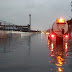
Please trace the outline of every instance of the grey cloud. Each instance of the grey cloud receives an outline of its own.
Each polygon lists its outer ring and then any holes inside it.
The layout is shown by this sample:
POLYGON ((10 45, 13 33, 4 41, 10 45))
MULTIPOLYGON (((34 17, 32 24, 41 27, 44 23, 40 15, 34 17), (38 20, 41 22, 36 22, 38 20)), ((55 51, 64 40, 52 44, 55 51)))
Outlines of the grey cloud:
POLYGON ((32 29, 47 29, 49 26, 49 24, 53 25, 52 24, 56 19, 57 18, 62 16, 67 19, 68 18, 70 18, 66 15, 70 15, 70 7, 71 9, 70 4, 71 0, 0 0, 0 19, 4 19, 4 20, 20 25, 18 24, 22 24, 25 25, 29 23, 29 21, 27 20, 29 20, 28 16, 31 12, 32 16, 32 29))

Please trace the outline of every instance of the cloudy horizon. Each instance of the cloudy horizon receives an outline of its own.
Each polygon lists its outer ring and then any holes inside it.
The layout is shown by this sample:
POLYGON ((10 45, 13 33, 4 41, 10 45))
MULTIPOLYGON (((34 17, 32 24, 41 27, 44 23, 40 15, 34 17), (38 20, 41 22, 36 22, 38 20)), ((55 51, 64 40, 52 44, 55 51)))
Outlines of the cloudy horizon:
POLYGON ((71 16, 72 18, 71 13, 71 4, 70 6, 71 0, 43 0, 45 1, 41 0, 0 0, 0 20, 5 20, 5 21, 13 23, 19 25, 25 25, 29 24, 29 14, 33 15, 32 16, 32 26, 31 28, 35 30, 45 30, 49 28, 49 24, 50 26, 51 27, 53 23, 57 18, 62 17, 66 19, 66 20, 70 19, 71 16))

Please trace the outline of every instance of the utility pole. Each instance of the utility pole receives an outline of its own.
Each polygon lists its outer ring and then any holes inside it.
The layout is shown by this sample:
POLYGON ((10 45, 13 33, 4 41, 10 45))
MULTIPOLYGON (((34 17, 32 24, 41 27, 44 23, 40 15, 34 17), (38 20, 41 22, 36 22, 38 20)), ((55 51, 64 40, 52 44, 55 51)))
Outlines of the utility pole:
POLYGON ((31 29, 31 14, 29 14, 29 19, 30 31, 31 29))
POLYGON ((71 2, 71 14, 72 12, 72 0, 71 2))
MULTIPOLYGON (((72 25, 69 25, 69 35, 71 39, 71 33, 72 25)), ((72 0, 71 2, 71 20, 72 18, 72 0)))

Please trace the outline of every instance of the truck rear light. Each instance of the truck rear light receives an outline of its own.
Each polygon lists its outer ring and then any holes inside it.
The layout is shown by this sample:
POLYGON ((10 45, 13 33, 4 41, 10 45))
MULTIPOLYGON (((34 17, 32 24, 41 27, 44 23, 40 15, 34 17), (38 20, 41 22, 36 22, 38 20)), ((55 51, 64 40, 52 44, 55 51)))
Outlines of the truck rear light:
POLYGON ((50 36, 53 38, 56 36, 53 34, 50 36))
POLYGON ((65 38, 68 38, 70 36, 66 35, 65 34, 65 38))

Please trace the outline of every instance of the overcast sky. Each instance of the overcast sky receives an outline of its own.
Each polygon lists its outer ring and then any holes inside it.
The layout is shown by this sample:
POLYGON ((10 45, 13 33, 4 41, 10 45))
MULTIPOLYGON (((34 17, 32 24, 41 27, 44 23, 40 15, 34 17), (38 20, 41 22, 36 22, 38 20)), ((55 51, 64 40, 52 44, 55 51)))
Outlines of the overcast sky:
POLYGON ((71 5, 70 7, 71 0, 0 0, 0 20, 5 20, 5 21, 13 23, 19 25, 27 25, 29 22, 29 14, 33 15, 32 16, 32 24, 31 28, 35 30, 38 30, 36 29, 41 30, 45 30, 49 28, 49 24, 50 26, 51 27, 53 23, 57 18, 62 17, 66 19, 66 20, 70 19, 71 16, 72 18, 71 11, 71 5))

